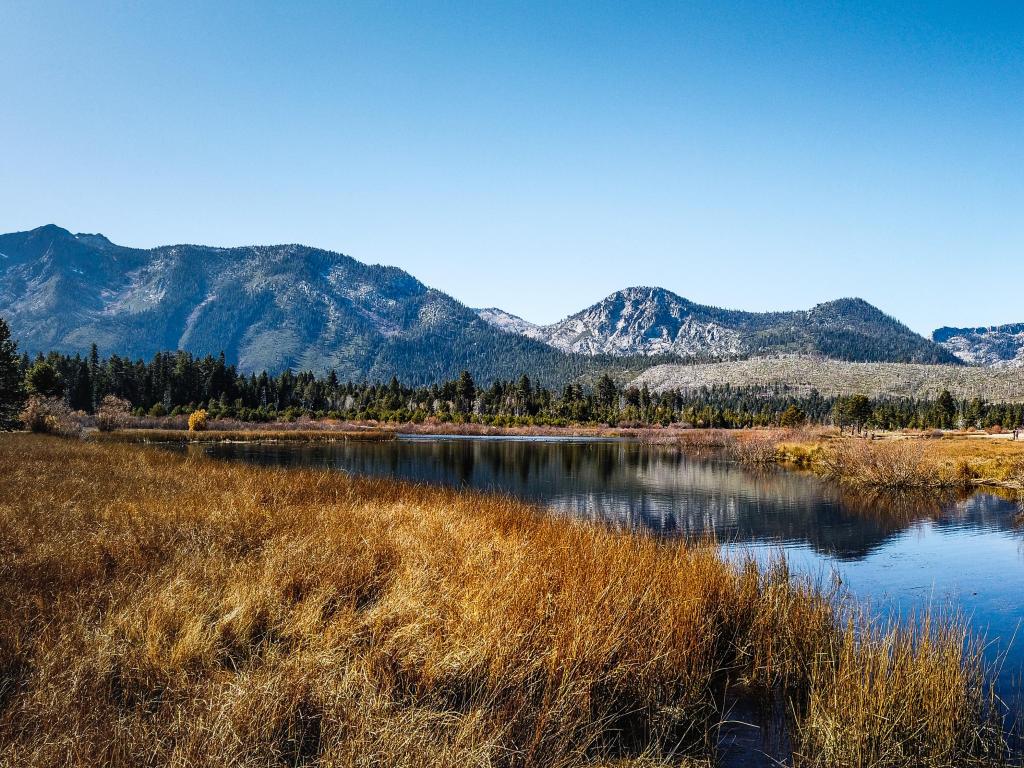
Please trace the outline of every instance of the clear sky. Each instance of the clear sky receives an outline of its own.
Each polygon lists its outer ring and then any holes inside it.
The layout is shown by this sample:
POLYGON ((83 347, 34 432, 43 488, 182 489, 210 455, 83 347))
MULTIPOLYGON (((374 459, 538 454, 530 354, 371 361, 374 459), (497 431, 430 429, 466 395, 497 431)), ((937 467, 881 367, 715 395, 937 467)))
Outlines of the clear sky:
POLYGON ((222 245, 298 242, 342 251, 363 261, 397 265, 472 306, 499 306, 536 322, 551 322, 628 285, 660 285, 698 302, 752 310, 804 308, 838 296, 861 295, 924 334, 938 326, 1024 322, 1024 6, 1021 2, 619 3, 268 3, 119 3, 0 0, 0 232, 52 223, 138 246, 188 242, 222 245))

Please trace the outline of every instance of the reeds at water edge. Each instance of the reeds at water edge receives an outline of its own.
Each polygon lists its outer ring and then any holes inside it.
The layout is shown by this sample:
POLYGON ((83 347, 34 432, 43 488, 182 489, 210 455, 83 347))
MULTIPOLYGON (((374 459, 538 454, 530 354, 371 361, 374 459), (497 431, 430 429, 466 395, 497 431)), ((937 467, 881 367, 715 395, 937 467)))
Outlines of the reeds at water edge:
POLYGON ((752 560, 726 561, 712 544, 660 541, 561 519, 507 498, 315 471, 256 468, 139 446, 4 434, 0 439, 0 734, 0 756, 9 765, 598 766, 698 765, 713 762, 727 691, 786 700, 795 757, 800 765, 952 766, 1001 764, 1006 750, 990 679, 956 621, 877 631, 822 589, 793 578, 782 561, 761 569, 752 560))

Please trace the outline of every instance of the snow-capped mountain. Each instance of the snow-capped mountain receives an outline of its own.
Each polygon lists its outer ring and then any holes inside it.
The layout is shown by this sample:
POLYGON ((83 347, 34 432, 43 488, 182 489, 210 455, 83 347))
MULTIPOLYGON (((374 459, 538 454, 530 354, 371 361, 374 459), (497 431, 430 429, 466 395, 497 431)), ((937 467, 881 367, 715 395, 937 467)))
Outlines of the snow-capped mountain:
POLYGON ((959 328, 943 327, 933 332, 933 340, 961 360, 968 363, 993 367, 1024 368, 1024 323, 999 326, 972 328, 959 328))
POLYGON ((715 322, 701 320, 692 312, 696 305, 666 290, 658 288, 635 287, 620 291, 576 314, 548 326, 538 326, 515 315, 493 308, 478 311, 480 317, 507 332, 518 333, 546 343, 565 352, 589 355, 701 355, 725 356, 739 354, 740 346, 737 334, 715 322))
POLYGON ((616 292, 586 309, 551 325, 539 326, 497 309, 478 310, 479 316, 502 330, 539 340, 565 352, 593 355, 677 355, 721 358, 740 355, 774 353, 804 353, 853 360, 877 360, 915 362, 956 362, 952 355, 861 299, 845 299, 824 303, 806 311, 757 313, 727 310, 696 304, 667 290, 653 287, 633 287, 616 292))

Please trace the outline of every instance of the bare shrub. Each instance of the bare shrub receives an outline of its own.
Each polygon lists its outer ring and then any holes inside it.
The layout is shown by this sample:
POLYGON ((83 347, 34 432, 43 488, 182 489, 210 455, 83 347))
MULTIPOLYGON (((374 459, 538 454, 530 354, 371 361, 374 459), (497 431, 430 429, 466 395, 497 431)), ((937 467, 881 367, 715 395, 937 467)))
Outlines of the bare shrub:
POLYGON ((721 429, 692 429, 678 433, 674 444, 685 450, 706 451, 728 448, 735 440, 735 435, 721 429))
POLYGON ((728 447, 729 456, 742 464, 749 465, 764 465, 776 463, 778 456, 778 447, 784 436, 778 433, 764 431, 746 434, 731 441, 728 447))
POLYGON ((67 437, 79 437, 82 432, 82 414, 72 411, 68 405, 61 399, 32 396, 28 400, 22 413, 21 418, 27 429, 33 432, 50 434, 67 437))
POLYGON ((106 395, 97 409, 95 421, 97 428, 102 432, 111 432, 117 429, 123 428, 129 424, 131 419, 131 405, 129 401, 112 395, 106 395))

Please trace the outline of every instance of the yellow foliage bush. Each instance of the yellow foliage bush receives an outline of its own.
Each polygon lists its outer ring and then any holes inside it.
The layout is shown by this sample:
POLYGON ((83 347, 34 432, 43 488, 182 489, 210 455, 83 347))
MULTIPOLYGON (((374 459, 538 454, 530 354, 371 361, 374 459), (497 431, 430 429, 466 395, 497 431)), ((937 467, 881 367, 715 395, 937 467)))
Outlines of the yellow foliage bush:
POLYGON ((191 413, 189 417, 188 426, 190 432, 201 431, 205 430, 207 427, 207 411, 202 408, 191 413))

